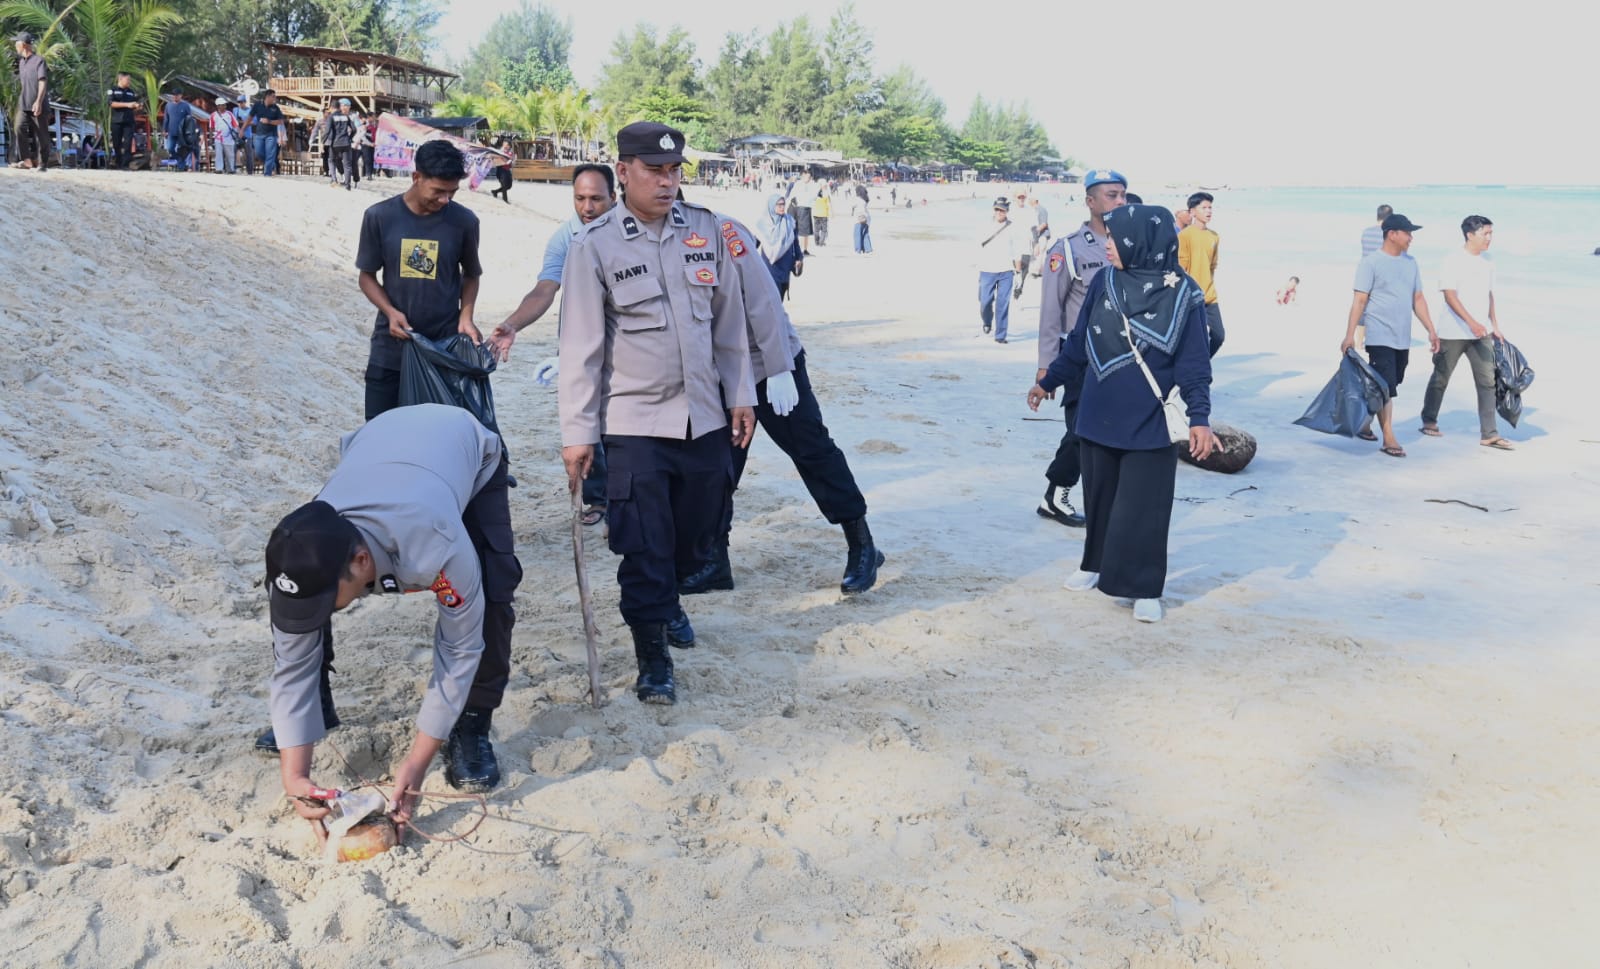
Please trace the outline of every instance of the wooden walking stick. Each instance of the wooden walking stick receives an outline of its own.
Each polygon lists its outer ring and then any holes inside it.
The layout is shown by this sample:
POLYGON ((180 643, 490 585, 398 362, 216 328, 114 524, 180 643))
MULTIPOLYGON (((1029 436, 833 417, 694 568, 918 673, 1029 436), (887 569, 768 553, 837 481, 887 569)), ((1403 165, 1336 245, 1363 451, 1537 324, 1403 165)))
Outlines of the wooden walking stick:
POLYGON ((572 531, 574 558, 586 644, 591 704, 596 709, 600 708, 602 701, 602 689, 600 680, 599 635, 590 596, 590 590, 585 562, 582 519, 583 511, 580 489, 574 488, 571 493, 572 507, 572 531))

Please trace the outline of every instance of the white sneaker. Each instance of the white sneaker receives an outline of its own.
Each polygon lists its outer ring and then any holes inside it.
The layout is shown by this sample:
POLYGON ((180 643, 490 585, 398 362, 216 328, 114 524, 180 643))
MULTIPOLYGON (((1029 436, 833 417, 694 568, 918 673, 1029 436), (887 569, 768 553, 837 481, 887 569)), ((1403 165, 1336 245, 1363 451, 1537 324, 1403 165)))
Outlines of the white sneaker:
POLYGON ((1080 592, 1094 589, 1098 583, 1099 573, 1086 571, 1080 569, 1071 574, 1063 583, 1063 588, 1070 591, 1080 592))
POLYGON ((1163 618, 1164 612, 1160 599, 1145 598, 1135 600, 1133 606, 1134 618, 1139 621, 1149 623, 1154 623, 1159 621, 1163 618))

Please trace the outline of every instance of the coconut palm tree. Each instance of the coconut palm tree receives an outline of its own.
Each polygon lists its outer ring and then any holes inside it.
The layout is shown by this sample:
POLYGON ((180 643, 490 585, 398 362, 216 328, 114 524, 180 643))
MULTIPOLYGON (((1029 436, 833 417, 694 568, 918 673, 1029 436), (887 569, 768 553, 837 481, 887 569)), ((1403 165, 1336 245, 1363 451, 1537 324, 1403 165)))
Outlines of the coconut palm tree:
MULTIPOLYGON (((104 131, 110 128, 110 108, 104 93, 122 70, 137 76, 157 66, 168 31, 183 19, 176 9, 156 0, 71 0, 58 11, 45 0, 8 0, 0 4, 0 22, 16 23, 41 37, 40 52, 51 66, 53 85, 60 98, 81 104, 104 131)), ((146 91, 152 103, 159 91, 146 91)))

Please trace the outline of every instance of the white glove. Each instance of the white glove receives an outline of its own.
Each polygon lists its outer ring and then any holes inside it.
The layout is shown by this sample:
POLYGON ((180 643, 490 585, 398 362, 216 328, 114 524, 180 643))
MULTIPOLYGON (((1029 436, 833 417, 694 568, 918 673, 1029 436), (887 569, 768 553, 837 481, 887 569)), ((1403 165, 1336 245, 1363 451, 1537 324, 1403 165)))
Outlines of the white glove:
POLYGON ((540 362, 536 368, 534 377, 538 384, 548 386, 559 376, 559 357, 550 357, 540 362))
POLYGON ((792 412, 799 402, 798 390, 792 372, 785 372, 767 377, 766 381, 767 401, 778 416, 786 416, 792 412))

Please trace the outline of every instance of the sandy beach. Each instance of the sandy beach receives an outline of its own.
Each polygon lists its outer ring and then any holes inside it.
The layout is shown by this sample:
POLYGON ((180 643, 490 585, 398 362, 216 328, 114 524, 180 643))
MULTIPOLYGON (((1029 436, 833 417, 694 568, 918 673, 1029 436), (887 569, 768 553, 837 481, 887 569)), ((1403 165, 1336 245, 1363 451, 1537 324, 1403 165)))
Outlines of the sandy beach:
MULTIPOLYGON (((922 969, 1306 969, 1578 966, 1595 961, 1581 914, 1600 905, 1600 743, 1592 708, 1600 662, 1584 642, 1600 624, 1593 550, 1600 541, 1600 440, 1584 401, 1600 337, 1571 323, 1571 304, 1505 278, 1500 320, 1539 373, 1511 454, 1478 447, 1468 369, 1457 370, 1436 441, 1416 433, 1428 355, 1416 352, 1395 413, 1407 460, 1291 425, 1336 368, 1354 265, 1284 262, 1269 255, 1294 214, 1219 210, 1215 228, 1243 255, 1219 269, 1229 328, 1213 381, 1214 415, 1259 437, 1258 459, 1237 477, 1179 468, 1164 622, 1146 627, 1108 597, 1062 591, 1082 536, 1034 515, 1061 412, 1025 408, 1036 358, 1037 280, 1013 308, 1011 345, 979 335, 970 238, 986 215, 988 188, 916 191, 929 205, 876 216, 873 258, 852 257, 846 230, 809 262, 790 303, 826 419, 864 489, 887 564, 870 595, 842 601, 843 536, 821 518, 784 455, 759 435, 737 502, 731 553, 738 589, 687 600, 701 643, 678 660, 678 706, 646 707, 629 695, 635 664, 616 606, 615 561, 595 528, 586 532, 609 701, 590 710, 553 389, 533 382, 533 365, 555 350, 554 314, 525 332, 494 385, 519 486, 510 499, 522 566, 511 685, 493 731, 505 779, 470 847, 417 841, 365 863, 325 865, 251 738, 266 726, 271 647, 261 583, 265 535, 332 470, 339 435, 359 424, 371 308, 357 291, 353 255, 362 209, 403 185, 398 179, 335 192, 316 179, 0 171, 0 331, 10 348, 0 366, 0 967, 810 967, 922 969), (1272 294, 1291 272, 1303 276, 1300 303, 1278 308, 1272 294)), ((338 618, 337 747, 361 773, 381 778, 408 740, 428 665, 434 607, 414 598, 362 602, 338 618)), ((547 236, 571 211, 566 187, 517 185, 512 205, 462 192, 483 223, 482 328, 491 329, 531 287, 547 236)), ((754 220, 762 199, 687 187, 688 197, 754 220)), ((467 808, 440 800, 419 823, 432 833, 469 824, 467 808)), ((313 776, 345 787, 357 782, 324 744, 313 776)), ((1083 218, 1058 189, 1044 190, 1058 227, 1083 218)), ((1335 229, 1354 247, 1367 210, 1335 229)))

